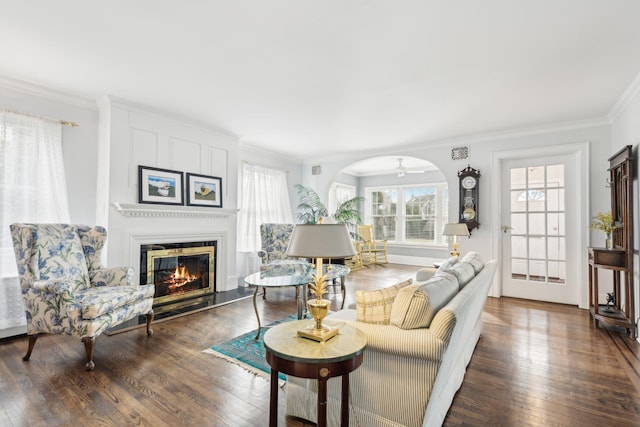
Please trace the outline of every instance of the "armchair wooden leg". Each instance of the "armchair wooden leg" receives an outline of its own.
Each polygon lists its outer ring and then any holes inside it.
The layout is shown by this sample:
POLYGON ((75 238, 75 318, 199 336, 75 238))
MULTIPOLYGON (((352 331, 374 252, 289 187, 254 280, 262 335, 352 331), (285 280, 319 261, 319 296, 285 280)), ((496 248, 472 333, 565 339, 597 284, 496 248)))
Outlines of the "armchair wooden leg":
POLYGON ((146 314, 146 322, 147 334, 148 336, 152 336, 153 335, 153 331, 151 328, 151 324, 154 317, 154 313, 152 309, 150 312, 146 314))
POLYGON ((93 371, 95 367, 93 360, 93 356, 95 345, 95 337, 86 337, 81 339, 84 343, 87 356, 87 362, 85 366, 87 371, 93 371))
POLYGON ((23 361, 27 361, 29 360, 34 347, 37 339, 39 335, 37 334, 33 334, 35 335, 29 335, 28 348, 27 354, 23 357, 23 361))

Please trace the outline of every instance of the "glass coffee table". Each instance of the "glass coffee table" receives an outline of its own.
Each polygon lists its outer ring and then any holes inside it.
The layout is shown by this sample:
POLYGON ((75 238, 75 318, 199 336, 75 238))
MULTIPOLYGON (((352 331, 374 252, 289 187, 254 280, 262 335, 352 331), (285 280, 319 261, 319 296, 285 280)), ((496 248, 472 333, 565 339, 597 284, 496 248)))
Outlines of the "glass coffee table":
MULTIPOLYGON (((261 329, 261 322, 257 306, 256 298, 259 288, 266 288, 294 287, 297 306, 297 318, 302 319, 306 311, 307 293, 307 285, 314 282, 312 276, 316 271, 315 265, 300 261, 289 261, 284 260, 266 264, 261 267, 263 270, 245 277, 244 281, 249 286, 255 287, 253 298, 253 304, 258 324, 258 331, 256 337, 258 340, 261 329)), ((336 279, 340 279, 340 284, 342 296, 342 308, 344 304, 346 294, 345 285, 345 277, 350 272, 350 268, 344 265, 332 264, 325 264, 323 267, 323 274, 327 276, 328 287, 336 279)))

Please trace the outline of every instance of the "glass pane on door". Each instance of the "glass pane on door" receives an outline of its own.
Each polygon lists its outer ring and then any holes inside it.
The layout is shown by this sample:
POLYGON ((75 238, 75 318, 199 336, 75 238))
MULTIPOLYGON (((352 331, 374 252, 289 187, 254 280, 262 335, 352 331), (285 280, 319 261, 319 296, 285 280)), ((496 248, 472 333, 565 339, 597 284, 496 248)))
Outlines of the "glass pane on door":
POLYGON ((566 261, 565 238, 565 204, 564 200, 565 172, 563 164, 512 168, 510 172, 511 180, 510 184, 511 236, 511 256, 512 278, 537 282, 563 284, 565 280, 566 261))

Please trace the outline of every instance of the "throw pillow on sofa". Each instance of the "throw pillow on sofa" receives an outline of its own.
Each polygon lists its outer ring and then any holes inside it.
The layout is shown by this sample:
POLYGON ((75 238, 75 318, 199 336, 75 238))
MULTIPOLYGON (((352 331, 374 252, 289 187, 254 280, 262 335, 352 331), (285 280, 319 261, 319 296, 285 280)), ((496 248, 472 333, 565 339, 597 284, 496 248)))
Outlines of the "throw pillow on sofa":
POLYGON ((457 279, 459 288, 462 289, 468 282, 472 280, 476 273, 474 268, 471 263, 463 261, 457 263, 450 268, 441 272, 440 271, 436 274, 440 275, 448 273, 453 274, 457 279))
POLYGON ((477 274, 484 268, 484 263, 478 253, 471 251, 473 252, 469 252, 462 258, 461 262, 466 262, 470 263, 473 267, 476 275, 477 274))
POLYGON ((408 329, 425 328, 429 327, 433 318, 439 309, 446 305, 451 298, 458 292, 458 283, 456 278, 452 274, 444 273, 440 273, 422 284, 418 284, 407 286, 399 291, 392 306, 390 323, 402 329, 408 329))
POLYGON ((438 272, 440 272, 445 271, 449 269, 458 262, 458 257, 456 256, 452 256, 448 258, 448 259, 441 263, 441 264, 438 268, 438 272))
POLYGON ((399 291, 413 282, 411 278, 395 285, 385 288, 376 290, 366 291, 359 290, 355 292, 356 306, 356 321, 365 323, 380 324, 386 325, 390 324, 391 308, 394 300, 399 291))

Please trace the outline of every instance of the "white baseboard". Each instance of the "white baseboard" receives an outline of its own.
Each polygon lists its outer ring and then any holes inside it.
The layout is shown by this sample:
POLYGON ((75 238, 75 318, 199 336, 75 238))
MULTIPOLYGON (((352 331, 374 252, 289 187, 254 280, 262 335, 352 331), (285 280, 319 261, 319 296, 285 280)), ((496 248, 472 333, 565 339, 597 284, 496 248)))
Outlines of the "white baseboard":
POLYGON ((23 326, 19 326, 3 329, 0 330, 0 339, 19 335, 26 334, 27 328, 26 330, 26 325, 21 325, 23 326))
POLYGON ((441 259, 426 257, 405 256, 399 255, 392 255, 388 255, 388 259, 390 263, 406 265, 412 265, 424 267, 433 267, 434 262, 444 261, 441 259))

